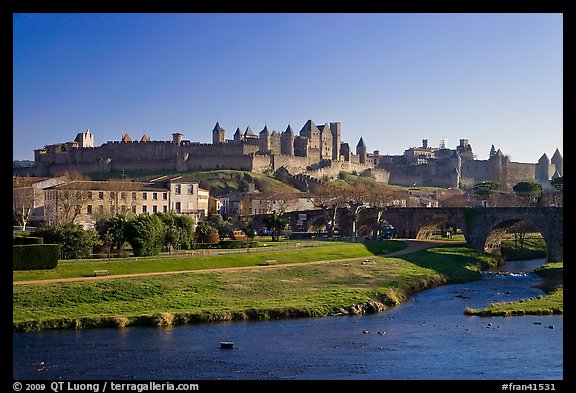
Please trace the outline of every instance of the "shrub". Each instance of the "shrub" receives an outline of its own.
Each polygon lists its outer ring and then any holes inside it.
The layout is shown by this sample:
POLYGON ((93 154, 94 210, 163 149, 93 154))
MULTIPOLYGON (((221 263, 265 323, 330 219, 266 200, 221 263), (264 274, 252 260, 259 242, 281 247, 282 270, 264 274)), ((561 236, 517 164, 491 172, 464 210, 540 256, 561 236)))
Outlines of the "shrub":
POLYGON ((13 245, 13 270, 28 270, 51 269, 57 267, 60 248, 60 245, 56 244, 37 244, 35 245, 13 245))

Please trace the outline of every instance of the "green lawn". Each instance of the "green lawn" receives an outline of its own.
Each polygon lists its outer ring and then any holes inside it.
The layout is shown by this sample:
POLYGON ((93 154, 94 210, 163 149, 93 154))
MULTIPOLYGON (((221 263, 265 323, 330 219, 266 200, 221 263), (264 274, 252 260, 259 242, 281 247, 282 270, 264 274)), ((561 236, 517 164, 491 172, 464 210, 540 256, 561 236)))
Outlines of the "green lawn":
POLYGON ((108 270, 110 275, 140 273, 193 270, 215 268, 253 266, 265 264, 267 260, 276 260, 276 264, 298 263, 322 260, 328 260, 359 257, 367 257, 384 254, 400 250, 407 246, 404 242, 393 240, 378 242, 359 243, 339 242, 294 242, 290 245, 285 245, 281 250, 251 249, 246 249, 239 253, 205 256, 201 254, 208 251, 198 250, 196 256, 176 256, 100 259, 60 260, 57 267, 51 270, 13 271, 13 281, 22 281, 93 276, 94 270, 108 270))
MULTIPOLYGON (((412 294, 424 289, 449 282, 462 282, 479 279, 482 263, 496 263, 496 259, 461 246, 433 248, 399 257, 371 257, 373 264, 367 264, 360 260, 327 264, 232 271, 206 272, 42 284, 14 285, 13 290, 13 325, 15 331, 29 331, 59 328, 84 328, 98 326, 111 326, 181 324, 202 321, 244 319, 262 319, 295 316, 312 316, 329 315, 373 299, 388 306, 397 305, 412 294)), ((317 247, 275 254, 274 258, 280 261, 337 259, 358 256, 371 255, 375 252, 351 243, 330 247, 317 247)), ((215 256, 197 260, 221 266, 227 261, 215 256)), ((115 261, 118 269, 134 270, 119 265, 126 264, 133 268, 137 262, 115 261)), ((387 247, 398 242, 381 242, 379 247, 387 247)), ((156 260, 151 264, 160 268, 165 261, 156 260)), ((249 262, 235 259, 235 266, 249 262)), ((254 258, 252 254, 242 258, 254 258)))

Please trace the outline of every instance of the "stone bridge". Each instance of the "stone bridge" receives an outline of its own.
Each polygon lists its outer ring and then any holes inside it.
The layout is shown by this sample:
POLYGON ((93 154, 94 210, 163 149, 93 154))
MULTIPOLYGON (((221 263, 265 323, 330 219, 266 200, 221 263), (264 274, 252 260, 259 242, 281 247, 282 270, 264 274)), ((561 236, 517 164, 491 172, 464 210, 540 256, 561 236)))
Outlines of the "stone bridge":
MULTIPOLYGON (((397 237, 402 238, 425 239, 432 237, 433 232, 440 229, 444 225, 458 228, 462 231, 468 247, 481 251, 500 255, 502 238, 508 229, 517 222, 524 221, 541 233, 547 245, 547 261, 563 261, 563 208, 553 207, 487 207, 455 208, 388 208, 382 215, 381 219, 385 220, 395 227, 397 237)), ((326 223, 321 210, 311 210, 296 212, 286 213, 293 231, 309 231, 326 223)), ((352 232, 352 216, 347 209, 339 209, 337 216, 337 226, 342 236, 350 236, 352 232)), ((378 228, 377 211, 371 208, 367 208, 360 211, 357 228, 363 225, 368 225, 374 228, 378 228)))

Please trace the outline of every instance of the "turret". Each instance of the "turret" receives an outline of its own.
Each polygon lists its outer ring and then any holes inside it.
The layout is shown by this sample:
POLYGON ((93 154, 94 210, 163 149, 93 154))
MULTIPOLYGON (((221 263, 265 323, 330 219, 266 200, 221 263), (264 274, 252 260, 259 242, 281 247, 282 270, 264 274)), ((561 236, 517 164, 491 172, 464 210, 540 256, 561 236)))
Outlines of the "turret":
POLYGON ((289 124, 285 131, 281 134, 281 154, 287 155, 290 156, 294 156, 294 137, 295 139, 294 133, 290 125, 289 124))
POLYGON ((266 125, 263 130, 259 133, 259 143, 260 151, 266 152, 269 151, 271 146, 270 141, 270 133, 266 125))
POLYGON ((557 173, 561 176, 563 176, 563 158, 558 149, 558 147, 555 152, 550 161, 550 162, 556 166, 557 173))
POLYGON ((356 147, 356 154, 358 155, 359 159, 359 163, 364 164, 366 163, 367 153, 367 149, 362 137, 361 137, 356 147))
POLYGON ((213 134, 213 144, 218 144, 225 143, 225 131, 219 124, 219 122, 217 122, 212 132, 213 134))

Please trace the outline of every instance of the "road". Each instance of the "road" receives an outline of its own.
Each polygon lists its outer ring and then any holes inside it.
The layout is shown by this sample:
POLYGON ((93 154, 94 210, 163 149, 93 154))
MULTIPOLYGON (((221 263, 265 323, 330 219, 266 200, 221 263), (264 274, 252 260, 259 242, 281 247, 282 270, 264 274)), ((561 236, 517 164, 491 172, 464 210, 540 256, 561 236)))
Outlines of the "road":
MULTIPOLYGON (((63 282, 99 280, 107 279, 150 276, 159 275, 189 273, 218 272, 245 270, 268 269, 272 268, 298 266, 305 265, 321 264, 362 260, 369 258, 365 256, 363 257, 350 258, 331 260, 326 260, 307 262, 272 265, 265 265, 221 268, 186 270, 163 272, 135 273, 129 274, 67 278, 41 280, 23 281, 14 281, 13 285, 37 284, 63 282)), ((385 257, 390 257, 407 254, 431 247, 441 244, 453 244, 458 243, 453 241, 427 240, 405 239, 394 239, 404 241, 409 244, 405 249, 383 255, 385 257)))

